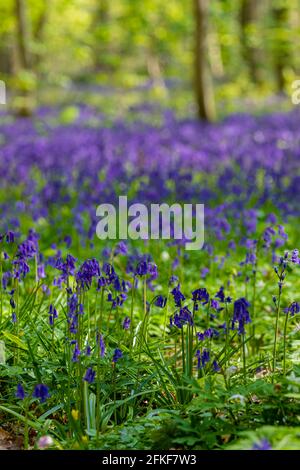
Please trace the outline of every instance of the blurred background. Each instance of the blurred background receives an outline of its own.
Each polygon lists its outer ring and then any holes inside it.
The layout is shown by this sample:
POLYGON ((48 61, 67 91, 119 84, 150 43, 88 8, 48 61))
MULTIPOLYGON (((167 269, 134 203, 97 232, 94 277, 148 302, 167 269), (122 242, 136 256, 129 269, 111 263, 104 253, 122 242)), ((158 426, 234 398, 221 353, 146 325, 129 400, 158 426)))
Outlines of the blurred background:
POLYGON ((31 115, 37 107, 54 105, 71 106, 81 103, 94 106, 112 116, 121 116, 140 104, 170 108, 183 115, 198 115, 201 119, 214 120, 232 112, 272 110, 291 107, 292 82, 300 76, 300 0, 174 0, 166 2, 157 0, 6 0, 0 3, 0 79, 6 81, 8 92, 8 106, 19 115, 31 115))

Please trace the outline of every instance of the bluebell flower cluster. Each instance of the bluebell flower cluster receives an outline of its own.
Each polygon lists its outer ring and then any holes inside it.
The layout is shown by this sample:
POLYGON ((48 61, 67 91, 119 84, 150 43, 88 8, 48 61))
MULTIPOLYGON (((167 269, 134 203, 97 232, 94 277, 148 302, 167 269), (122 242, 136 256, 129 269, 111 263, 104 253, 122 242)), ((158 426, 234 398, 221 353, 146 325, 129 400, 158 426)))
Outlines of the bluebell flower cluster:
POLYGON ((210 353, 208 349, 204 348, 201 353, 201 351, 199 349, 197 350, 195 355, 197 359, 197 368, 200 369, 205 367, 208 362, 209 364, 210 358, 210 353))
POLYGON ((238 334, 240 335, 244 335, 245 333, 245 324, 247 324, 251 322, 250 314, 248 309, 250 305, 250 303, 244 298, 240 298, 234 302, 234 309, 232 323, 232 329, 236 328, 235 327, 235 324, 238 323, 238 334))
POLYGON ((174 326, 180 329, 185 325, 190 324, 188 325, 193 326, 194 322, 192 312, 188 309, 187 305, 179 310, 179 313, 175 313, 174 316, 170 316, 170 327, 174 326))

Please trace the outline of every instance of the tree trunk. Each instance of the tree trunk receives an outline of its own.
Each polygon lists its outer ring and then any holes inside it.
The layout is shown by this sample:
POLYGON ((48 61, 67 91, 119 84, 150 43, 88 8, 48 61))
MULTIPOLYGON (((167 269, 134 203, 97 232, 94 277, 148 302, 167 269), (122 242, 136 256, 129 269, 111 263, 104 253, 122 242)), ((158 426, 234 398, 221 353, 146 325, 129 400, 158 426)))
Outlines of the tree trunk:
POLYGON ((15 72, 18 78, 16 89, 16 94, 13 107, 15 112, 18 116, 27 117, 31 115, 34 106, 33 103, 33 95, 31 85, 28 85, 28 73, 30 73, 32 64, 30 50, 30 45, 26 7, 26 3, 25 0, 15 0, 15 11, 16 33, 16 59, 15 72))
MULTIPOLYGON (((281 38, 275 38, 275 42, 273 52, 274 66, 275 76, 277 91, 280 93, 284 92, 285 84, 285 79, 284 74, 285 68, 289 61, 290 57, 290 50, 288 41, 281 38)), ((272 12, 275 24, 275 31, 288 28, 289 15, 289 11, 288 7, 282 6, 273 6, 272 12)))
POLYGON ((194 10, 196 26, 195 29, 195 86, 198 114, 199 118, 208 121, 214 121, 216 116, 212 76, 208 59, 208 42, 209 0, 194 0, 194 10))
MULTIPOLYGON (((47 3, 47 0, 43 0, 43 8, 40 14, 34 29, 33 32, 33 38, 36 44, 42 44, 44 41, 44 37, 45 27, 47 23, 49 6, 49 3, 47 3)), ((34 66, 37 66, 40 62, 42 57, 42 53, 38 51, 39 52, 35 53, 33 58, 34 66)))
POLYGON ((3 44, 0 45, 0 72, 6 75, 10 75, 12 72, 12 50, 11 46, 7 45, 10 44, 10 40, 7 39, 7 37, 3 40, 3 44))
POLYGON ((24 0, 15 0, 16 29, 16 37, 17 41, 18 55, 19 67, 22 69, 30 69, 30 59, 29 46, 28 29, 26 11, 25 3, 24 0))
POLYGON ((110 68, 106 62, 104 56, 106 51, 106 47, 105 40, 106 40, 105 33, 103 35, 103 30, 107 27, 110 17, 110 9, 108 0, 96 0, 96 9, 91 26, 96 40, 95 44, 93 48, 93 56, 94 66, 96 71, 106 70, 110 68))
POLYGON ((259 7, 262 0, 242 0, 240 16, 241 32, 241 39, 244 59, 248 66, 251 78, 254 83, 258 84, 263 81, 261 65, 262 61, 262 54, 260 49, 253 44, 253 37, 255 33, 252 28, 257 24, 260 14, 259 7))

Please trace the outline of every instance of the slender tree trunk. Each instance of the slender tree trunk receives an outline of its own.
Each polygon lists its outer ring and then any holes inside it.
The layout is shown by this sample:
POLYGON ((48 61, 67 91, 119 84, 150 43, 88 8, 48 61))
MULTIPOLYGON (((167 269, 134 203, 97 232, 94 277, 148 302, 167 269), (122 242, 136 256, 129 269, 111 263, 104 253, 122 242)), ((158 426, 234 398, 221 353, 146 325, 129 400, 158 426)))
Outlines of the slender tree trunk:
MULTIPOLYGON (((284 92, 285 83, 285 79, 284 74, 285 68, 288 63, 290 59, 290 49, 288 41, 281 38, 276 38, 273 51, 274 67, 275 76, 277 91, 280 93, 284 92)), ((272 8, 272 12, 275 24, 275 31, 282 29, 287 29, 289 20, 289 10, 287 6, 276 6, 276 5, 272 8)))
POLYGON ((209 0, 194 0, 194 10, 196 26, 195 29, 195 84, 196 98, 199 118, 204 120, 211 121, 215 120, 216 115, 215 108, 215 104, 213 86, 213 82, 208 57, 208 36, 209 6, 209 0))
POLYGON ((3 44, 0 45, 0 72, 4 74, 8 75, 12 73, 12 47, 7 45, 11 43, 12 42, 6 36, 3 40, 3 44))
POLYGON ((260 6, 261 0, 242 0, 240 16, 241 32, 241 39, 244 59, 248 66, 251 78, 253 82, 258 84, 263 81, 261 65, 263 60, 262 57, 262 53, 261 49, 253 44, 253 41, 255 33, 255 26, 259 20, 260 12, 260 6))
POLYGON ((96 40, 95 44, 93 48, 93 58, 95 70, 101 70, 109 68, 105 62, 104 56, 106 51, 105 50, 106 46, 105 41, 105 34, 103 34, 103 31, 107 26, 110 17, 110 13, 109 0, 96 0, 96 8, 91 26, 96 40))
MULTIPOLYGON (((43 8, 38 19, 34 29, 33 32, 33 38, 36 44, 42 44, 44 41, 44 37, 45 27, 47 23, 49 8, 49 4, 47 0, 43 0, 43 8)), ((38 51, 39 52, 35 53, 33 58, 34 66, 37 66, 40 62, 42 57, 42 53, 38 51)))
POLYGON ((19 77, 14 106, 15 113, 19 116, 26 117, 32 115, 33 105, 33 95, 26 81, 26 75, 22 72, 31 72, 32 60, 31 61, 30 47, 29 32, 26 7, 26 0, 15 0, 15 11, 16 33, 16 59, 15 72, 19 77))
POLYGON ((29 39, 28 34, 28 28, 26 11, 25 0, 15 0, 16 29, 16 37, 17 41, 18 57, 19 65, 21 69, 29 69, 30 67, 29 39))

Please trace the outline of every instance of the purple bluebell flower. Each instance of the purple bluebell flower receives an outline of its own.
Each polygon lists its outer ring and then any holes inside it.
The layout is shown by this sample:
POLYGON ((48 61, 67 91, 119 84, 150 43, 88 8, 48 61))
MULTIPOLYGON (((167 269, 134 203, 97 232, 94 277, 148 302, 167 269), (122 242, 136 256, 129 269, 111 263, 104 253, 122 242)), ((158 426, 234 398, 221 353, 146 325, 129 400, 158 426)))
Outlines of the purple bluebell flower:
POLYGON ((220 373, 221 369, 219 365, 216 360, 214 360, 212 366, 213 364, 213 368, 214 372, 218 373, 219 371, 220 373))
POLYGON ((67 235, 64 237, 64 241, 65 243, 67 248, 69 249, 72 243, 72 239, 71 236, 67 235))
POLYGON ((98 277, 101 275, 100 268, 98 261, 95 259, 89 259, 84 262, 78 271, 76 275, 76 280, 79 286, 83 289, 89 289, 91 286, 92 280, 94 277, 98 277))
POLYGON ((173 315, 175 316, 170 318, 170 326, 172 327, 173 325, 180 329, 185 325, 188 324, 192 326, 193 324, 193 317, 191 311, 186 306, 182 308, 181 308, 179 312, 180 313, 176 313, 173 315))
POLYGON ((209 349, 208 351, 205 347, 202 352, 202 354, 200 350, 197 350, 195 356, 197 359, 197 368, 199 369, 204 368, 206 364, 210 361, 210 356, 209 349))
POLYGON ((178 284, 171 292, 172 296, 173 294, 174 302, 176 307, 181 307, 182 303, 185 299, 185 296, 181 293, 180 288, 180 284, 178 284))
POLYGON ((206 305, 209 301, 210 296, 206 289, 207 288, 200 288, 192 292, 192 298, 195 303, 197 302, 201 302, 204 305, 206 305))
POLYGON ((39 384, 35 386, 32 396, 39 399, 41 403, 45 402, 50 396, 48 387, 44 384, 39 384))
POLYGON ((154 305, 160 308, 164 308, 165 307, 167 302, 167 298, 161 295, 159 295, 155 298, 154 305))
POLYGON ((200 278, 204 278, 203 279, 207 277, 205 276, 207 276, 209 272, 209 268, 203 267, 205 268, 202 268, 200 276, 202 277, 200 278))
POLYGON ((97 341, 99 344, 100 352, 100 356, 103 357, 105 356, 105 349, 106 351, 104 339, 102 334, 97 334, 97 341))
POLYGON ((34 257, 37 252, 37 248, 36 243, 34 240, 27 239, 22 243, 18 246, 16 257, 22 260, 26 260, 34 257))
POLYGON ((298 249, 294 249, 293 251, 292 249, 291 262, 294 264, 300 264, 299 251, 298 249))
POLYGON ((248 309, 250 305, 250 304, 245 298, 241 298, 234 302, 234 312, 232 322, 232 329, 234 329, 234 326, 237 321, 238 325, 238 334, 241 335, 245 334, 245 324, 250 323, 251 321, 250 315, 248 309))
POLYGON ((284 309, 284 311, 286 314, 290 314, 290 316, 294 316, 296 314, 300 312, 300 304, 297 302, 293 302, 290 306, 284 309))
POLYGON ((116 247, 115 250, 115 255, 122 254, 122 255, 126 255, 128 252, 128 248, 125 242, 121 241, 120 241, 116 247))
POLYGON ((109 293, 107 297, 107 301, 112 303, 112 307, 114 310, 114 308, 122 306, 125 301, 127 297, 128 296, 124 293, 122 293, 114 297, 113 297, 111 293, 109 293))
POLYGON ((113 266, 109 263, 104 263, 102 268, 104 273, 105 273, 105 275, 109 277, 115 274, 115 271, 113 266))
POLYGON ((131 319, 127 316, 126 316, 123 321, 122 326, 123 329, 128 330, 130 327, 131 319))
POLYGON ((172 275, 169 279, 169 286, 174 286, 172 285, 178 284, 179 279, 178 278, 176 275, 172 275))
POLYGON ((39 264, 38 267, 37 271, 38 279, 42 279, 46 278, 45 268, 44 264, 39 264))
POLYGON ((115 363, 120 359, 123 357, 123 353, 120 349, 116 348, 114 352, 113 359, 112 357, 112 362, 115 363))
POLYGON ((94 368, 90 367, 86 370, 85 376, 84 376, 83 380, 89 383, 90 384, 94 382, 95 380, 96 372, 92 369, 94 368))
POLYGON ((25 277, 30 271, 30 269, 27 263, 27 262, 22 259, 18 259, 18 260, 13 261, 14 271, 13 276, 14 274, 14 278, 20 280, 21 278, 25 278, 25 277))
POLYGON ((150 279, 153 280, 157 279, 158 275, 158 269, 156 264, 152 262, 150 263, 148 263, 148 274, 150 275, 150 279))
POLYGON ((18 382, 17 389, 17 390, 15 394, 16 398, 21 399, 19 400, 24 400, 26 396, 23 386, 19 383, 18 382))
POLYGON ((11 231, 8 231, 6 235, 6 241, 9 245, 10 244, 14 243, 15 239, 15 233, 11 231))
POLYGON ((263 438, 258 442, 254 444, 251 450, 272 450, 272 447, 269 441, 265 438, 263 438))
POLYGON ((58 258, 55 264, 55 268, 62 272, 63 281, 64 280, 66 280, 69 275, 74 275, 76 267, 75 262, 76 264, 76 258, 75 258, 70 254, 68 254, 66 258, 66 259, 65 263, 62 258, 58 258))
POLYGON ((77 340, 75 343, 73 352, 72 357, 72 362, 78 362, 79 358, 81 354, 81 352, 78 345, 77 340))
POLYGON ((216 310, 218 310, 216 311, 220 310, 220 306, 218 301, 214 299, 212 299, 211 302, 211 307, 216 310))
POLYGON ((199 341, 204 341, 205 339, 205 334, 200 332, 197 332, 196 335, 199 341))
POLYGON ((50 304, 48 313, 49 315, 49 324, 52 325, 54 324, 54 319, 56 319, 58 318, 58 314, 56 309, 55 308, 52 304, 50 304))
POLYGON ((136 275, 141 277, 147 275, 148 273, 148 263, 145 261, 140 261, 137 266, 136 269, 135 273, 136 275))
POLYGON ((217 293, 216 292, 215 298, 219 299, 220 302, 224 303, 225 301, 225 295, 224 288, 222 285, 217 293))
POLYGON ((105 277, 101 276, 100 276, 97 282, 97 291, 100 291, 102 287, 104 287, 107 283, 107 281, 105 277))

